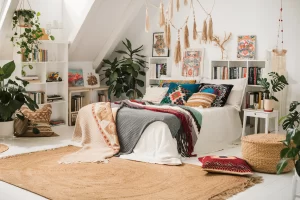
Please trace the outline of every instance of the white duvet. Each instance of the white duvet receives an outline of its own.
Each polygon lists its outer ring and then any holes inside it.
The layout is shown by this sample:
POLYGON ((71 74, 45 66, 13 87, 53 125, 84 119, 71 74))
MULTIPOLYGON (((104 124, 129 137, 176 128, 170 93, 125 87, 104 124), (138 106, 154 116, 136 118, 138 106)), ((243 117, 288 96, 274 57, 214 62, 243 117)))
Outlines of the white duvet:
MULTIPOLYGON (((222 107, 218 107, 202 109, 203 108, 196 108, 202 115, 202 126, 201 131, 194 149, 194 154, 201 154, 208 153, 220 150, 231 144, 241 136, 242 126, 238 111, 232 106, 226 106, 222 107)), ((173 165, 178 165, 182 163, 180 155, 178 153, 176 140, 172 138, 169 128, 164 122, 155 122, 150 125, 145 130, 134 150, 133 153, 126 155, 122 155, 121 158, 144 162, 173 165)))

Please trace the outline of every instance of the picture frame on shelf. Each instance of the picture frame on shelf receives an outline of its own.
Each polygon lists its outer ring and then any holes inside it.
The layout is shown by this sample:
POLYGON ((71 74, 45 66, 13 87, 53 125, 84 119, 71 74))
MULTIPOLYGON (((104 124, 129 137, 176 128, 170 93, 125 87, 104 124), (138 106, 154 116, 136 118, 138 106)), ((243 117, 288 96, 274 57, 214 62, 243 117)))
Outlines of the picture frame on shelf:
POLYGON ((164 36, 164 32, 154 32, 153 34, 153 38, 152 53, 152 57, 169 57, 169 50, 165 43, 164 36))
POLYGON ((253 60, 255 59, 256 47, 256 43, 257 37, 254 35, 240 35, 239 37, 238 35, 237 52, 237 59, 242 60, 253 60))
POLYGON ((182 76, 187 77, 196 77, 201 75, 203 71, 204 57, 204 48, 189 48, 185 50, 184 51, 183 55, 182 70, 182 76))
POLYGON ((94 88, 100 87, 100 79, 99 74, 96 74, 94 70, 83 70, 83 74, 84 84, 85 87, 94 88))
POLYGON ((68 76, 68 83, 69 87, 82 87, 84 86, 83 71, 82 69, 70 69, 69 67, 68 76))

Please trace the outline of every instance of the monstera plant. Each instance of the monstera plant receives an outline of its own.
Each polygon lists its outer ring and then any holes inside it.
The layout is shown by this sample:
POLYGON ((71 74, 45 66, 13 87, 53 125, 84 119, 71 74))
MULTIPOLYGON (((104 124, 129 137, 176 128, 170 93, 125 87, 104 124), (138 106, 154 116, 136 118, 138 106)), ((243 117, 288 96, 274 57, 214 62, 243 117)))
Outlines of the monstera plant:
POLYGON ((126 42, 122 41, 123 45, 125 46, 126 50, 121 50, 115 51, 119 54, 124 55, 119 61, 117 57, 112 61, 105 59, 102 61, 105 63, 103 73, 104 78, 101 80, 106 80, 106 85, 110 87, 108 91, 109 95, 110 100, 111 98, 111 94, 118 98, 123 94, 126 94, 127 97, 131 99, 144 96, 137 86, 144 87, 144 81, 140 79, 140 76, 145 76, 146 61, 144 59, 146 56, 139 54, 143 49, 143 45, 135 49, 132 46, 131 42, 126 38, 126 42))
POLYGON ((300 113, 296 110, 297 108, 300 104, 300 102, 296 101, 295 101, 290 104, 289 112, 291 112, 286 116, 282 117, 279 122, 282 122, 283 129, 287 131, 286 138, 286 140, 282 141, 285 146, 285 148, 281 150, 281 151, 280 155, 281 159, 277 166, 277 172, 278 174, 282 173, 282 172, 287 165, 290 160, 293 160, 295 164, 297 174, 300 176, 300 153, 299 155, 300 149, 300 132, 299 128, 300 120, 300 113))

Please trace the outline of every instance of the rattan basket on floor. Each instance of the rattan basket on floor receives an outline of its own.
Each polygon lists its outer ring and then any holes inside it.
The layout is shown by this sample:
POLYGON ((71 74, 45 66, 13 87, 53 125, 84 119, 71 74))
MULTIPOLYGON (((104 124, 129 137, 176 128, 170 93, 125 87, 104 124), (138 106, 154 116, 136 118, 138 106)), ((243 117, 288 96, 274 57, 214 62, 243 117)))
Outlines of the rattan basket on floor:
MULTIPOLYGON (((276 173, 276 166, 280 159, 280 151, 285 147, 280 141, 285 140, 285 135, 279 134, 257 134, 253 135, 242 137, 242 153, 243 159, 245 159, 254 171, 268 173, 276 173)), ((292 160, 285 169, 284 172, 290 172, 294 167, 292 160)))

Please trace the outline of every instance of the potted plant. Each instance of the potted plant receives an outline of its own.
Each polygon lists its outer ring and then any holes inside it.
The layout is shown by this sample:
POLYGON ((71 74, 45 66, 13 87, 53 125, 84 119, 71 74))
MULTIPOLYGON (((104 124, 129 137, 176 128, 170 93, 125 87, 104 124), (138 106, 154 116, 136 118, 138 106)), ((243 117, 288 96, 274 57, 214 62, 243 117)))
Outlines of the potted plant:
POLYGON ((0 130, 4 130, 0 132, 0 136, 13 136, 14 130, 14 120, 13 122, 15 116, 24 121, 24 116, 19 109, 24 105, 27 105, 29 109, 34 111, 38 109, 38 105, 27 95, 25 88, 28 82, 23 80, 16 77, 16 80, 20 81, 22 85, 19 84, 15 81, 8 79, 10 77, 15 69, 15 64, 13 60, 0 68, 0 81, 3 81, 8 78, 7 84, 3 85, 5 86, 0 87, 0 130), (19 111, 18 114, 15 113, 19 111))
MULTIPOLYGON (((22 9, 15 11, 13 17, 13 26, 14 34, 11 38, 11 43, 12 41, 14 46, 19 46, 21 50, 16 53, 21 54, 22 54, 23 58, 23 61, 32 61, 32 60, 31 56, 34 51, 39 49, 38 44, 39 46, 39 39, 44 35, 42 29, 41 30, 39 19, 40 13, 32 10, 22 9), (17 26, 22 27, 20 31, 17 30, 17 26)), ((51 34, 50 39, 52 40, 56 39, 51 34)))
POLYGON ((143 49, 143 45, 137 48, 138 49, 133 49, 130 41, 126 38, 126 44, 123 40, 122 42, 126 49, 125 51, 121 50, 115 51, 118 53, 124 55, 122 59, 118 60, 117 56, 113 61, 105 59, 102 61, 107 65, 104 65, 104 71, 103 69, 104 74, 100 74, 106 77, 101 80, 109 79, 106 81, 106 85, 109 86, 108 92, 109 96, 109 99, 111 99, 111 94, 118 98, 123 94, 124 94, 131 99, 139 97, 143 97, 142 92, 136 86, 144 87, 144 81, 140 80, 138 75, 145 76, 146 61, 143 60, 146 56, 139 54, 143 49))
POLYGON ((283 90, 288 83, 284 75, 279 75, 279 74, 275 72, 271 72, 267 74, 270 76, 270 83, 267 78, 262 78, 258 79, 258 84, 262 86, 264 90, 264 111, 267 112, 273 112, 274 106, 273 100, 274 101, 278 102, 278 100, 274 95, 274 93, 278 92, 283 90))

